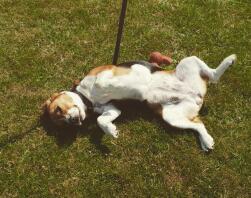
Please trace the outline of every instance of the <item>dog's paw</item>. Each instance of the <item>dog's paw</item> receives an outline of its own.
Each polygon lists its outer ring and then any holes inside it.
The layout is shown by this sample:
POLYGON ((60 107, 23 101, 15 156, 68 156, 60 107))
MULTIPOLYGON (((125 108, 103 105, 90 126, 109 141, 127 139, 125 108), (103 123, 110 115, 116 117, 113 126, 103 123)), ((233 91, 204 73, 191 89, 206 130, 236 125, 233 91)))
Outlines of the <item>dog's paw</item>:
POLYGON ((109 128, 108 126, 109 130, 109 132, 114 138, 118 138, 118 130, 117 130, 115 125, 113 124, 109 124, 109 128))
POLYGON ((214 147, 214 141, 212 137, 208 134, 204 134, 206 135, 200 136, 200 138, 201 146, 203 150, 207 152, 208 151, 213 149, 214 147))
POLYGON ((237 58, 236 54, 233 54, 231 55, 226 58, 225 59, 226 63, 227 61, 229 65, 231 65, 235 63, 237 59, 237 58))
POLYGON ((105 133, 112 136, 112 137, 117 138, 118 138, 118 134, 119 134, 118 130, 117 130, 115 125, 111 123, 110 123, 103 128, 105 133))

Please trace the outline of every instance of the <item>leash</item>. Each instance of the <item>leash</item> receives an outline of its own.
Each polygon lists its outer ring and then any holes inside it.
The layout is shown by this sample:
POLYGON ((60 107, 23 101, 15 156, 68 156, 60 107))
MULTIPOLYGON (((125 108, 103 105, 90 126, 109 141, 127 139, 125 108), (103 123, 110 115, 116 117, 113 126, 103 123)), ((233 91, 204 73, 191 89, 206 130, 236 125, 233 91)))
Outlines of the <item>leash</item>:
MULTIPOLYGON (((118 30, 117 37, 114 54, 112 63, 115 65, 117 64, 118 57, 119 55, 120 45, 122 37, 124 23, 126 11, 127 4, 127 0, 122 0, 122 6, 120 15, 119 20, 119 25, 118 30)), ((26 131, 25 131, 22 133, 10 136, 6 135, 8 136, 2 141, 0 141, 0 149, 10 144, 12 144, 22 139, 27 135, 32 133, 38 126, 41 126, 41 124, 39 120, 37 120, 31 127, 31 128, 26 131)), ((93 108, 92 103, 84 96, 80 93, 75 90, 74 92, 78 94, 87 106, 87 110, 92 110, 93 108)), ((1 138, 2 140, 2 137, 1 138)))
MULTIPOLYGON (((26 131, 23 132, 19 134, 16 134, 11 136, 5 135, 8 137, 3 138, 5 140, 0 141, 0 149, 5 147, 10 144, 16 143, 18 141, 22 139, 26 136, 32 133, 37 127, 41 126, 40 120, 36 120, 31 127, 31 128, 26 131)), ((2 139, 2 137, 0 138, 2 139)))
POLYGON ((122 0, 122 5, 119 21, 119 25, 118 30, 116 43, 115 48, 112 64, 115 65, 117 64, 118 57, 119 55, 120 45, 122 37, 124 23, 126 11, 127 5, 127 0, 122 0))
MULTIPOLYGON (((120 45, 122 37, 124 22, 126 11, 127 4, 127 0, 122 0, 122 6, 119 21, 119 25, 118 30, 117 37, 114 54, 113 59, 113 64, 116 65, 118 59, 120 47, 120 45)), ((30 134, 39 126, 41 126, 41 124, 39 120, 38 120, 34 122, 30 129, 19 134, 17 134, 10 136, 6 135, 0 143, 0 149, 10 144, 12 144, 22 139, 26 136, 30 134)), ((93 105, 92 104, 84 95, 79 92, 75 90, 74 92, 79 95, 86 105, 87 106, 87 110, 90 111, 93 109, 93 105)))

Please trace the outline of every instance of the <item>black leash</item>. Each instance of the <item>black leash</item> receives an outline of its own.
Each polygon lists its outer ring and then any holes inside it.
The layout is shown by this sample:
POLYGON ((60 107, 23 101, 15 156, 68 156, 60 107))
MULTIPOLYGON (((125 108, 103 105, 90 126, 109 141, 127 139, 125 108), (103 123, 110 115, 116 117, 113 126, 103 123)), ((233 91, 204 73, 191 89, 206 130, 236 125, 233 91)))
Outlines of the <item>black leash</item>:
POLYGON ((0 141, 0 149, 6 147, 4 146, 9 146, 7 145, 12 144, 22 139, 27 135, 32 133, 37 127, 41 126, 40 120, 36 120, 38 121, 35 121, 33 125, 27 130, 21 133, 10 136, 6 135, 6 137, 5 138, 1 137, 2 141, 0 141))
POLYGON ((122 0, 122 6, 119 20, 119 24, 117 36, 117 40, 116 42, 114 54, 112 64, 115 65, 117 64, 117 62, 119 54, 120 46, 123 30, 124 22, 126 11, 127 4, 127 0, 122 0))

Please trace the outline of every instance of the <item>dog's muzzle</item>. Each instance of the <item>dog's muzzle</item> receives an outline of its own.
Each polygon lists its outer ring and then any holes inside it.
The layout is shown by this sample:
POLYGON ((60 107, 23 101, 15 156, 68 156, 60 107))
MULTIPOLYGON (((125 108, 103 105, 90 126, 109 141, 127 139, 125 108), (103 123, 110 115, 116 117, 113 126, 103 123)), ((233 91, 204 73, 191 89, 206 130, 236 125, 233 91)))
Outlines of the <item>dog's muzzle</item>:
POLYGON ((68 123, 72 125, 82 125, 82 122, 84 118, 81 117, 80 111, 78 107, 76 106, 74 107, 68 111, 68 114, 66 118, 68 123))
POLYGON ((69 124, 76 125, 81 125, 81 121, 80 117, 70 117, 69 122, 71 123, 69 124))

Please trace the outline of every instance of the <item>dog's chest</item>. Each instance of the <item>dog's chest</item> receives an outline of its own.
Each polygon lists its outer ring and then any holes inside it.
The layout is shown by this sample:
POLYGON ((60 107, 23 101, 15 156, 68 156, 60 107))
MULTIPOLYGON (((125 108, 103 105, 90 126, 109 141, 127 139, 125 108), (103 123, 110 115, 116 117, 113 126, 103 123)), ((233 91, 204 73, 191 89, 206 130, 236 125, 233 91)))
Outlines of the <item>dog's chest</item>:
POLYGON ((143 66, 139 65, 133 65, 129 74, 123 75, 114 75, 113 71, 111 70, 104 71, 99 74, 95 77, 87 77, 82 81, 78 90, 83 93, 91 99, 93 103, 97 103, 104 104, 112 100, 129 99, 144 100, 144 95, 148 90, 149 84, 151 81, 151 74, 150 70, 143 66))

